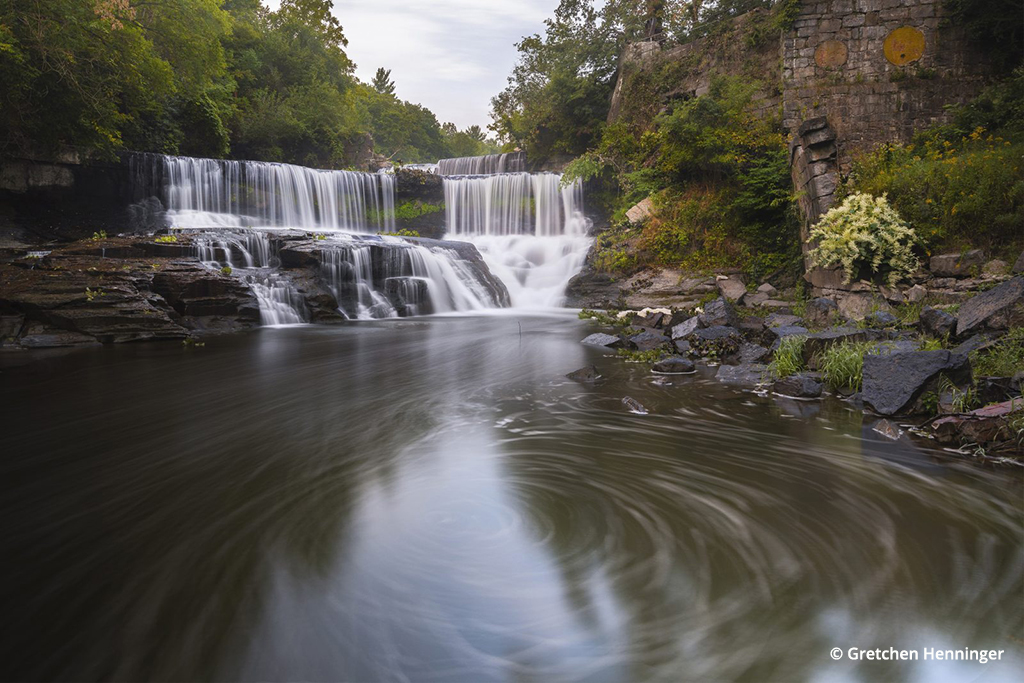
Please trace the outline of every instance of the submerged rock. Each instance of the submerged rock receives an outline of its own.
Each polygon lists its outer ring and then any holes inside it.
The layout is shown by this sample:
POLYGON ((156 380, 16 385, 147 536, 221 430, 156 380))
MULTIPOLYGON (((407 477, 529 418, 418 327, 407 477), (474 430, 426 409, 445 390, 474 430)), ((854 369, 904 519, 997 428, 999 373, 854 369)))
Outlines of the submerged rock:
POLYGON ((647 409, 639 402, 631 397, 627 396, 622 398, 621 402, 630 412, 643 415, 648 414, 647 409))
POLYGON ((1024 452, 1019 441, 1019 434, 1010 426, 1010 418, 1017 413, 1024 412, 1024 402, 1019 398, 975 410, 963 415, 954 415, 941 418, 932 423, 931 427, 937 440, 941 443, 957 446, 972 444, 997 452, 1006 451, 1022 456, 1024 452))
POLYGON ((740 386, 754 387, 762 383, 767 366, 760 364, 742 364, 740 365, 724 365, 720 366, 716 374, 716 379, 724 384, 740 386))
POLYGON ((955 386, 966 386, 972 380, 970 363, 966 356, 952 353, 947 350, 925 351, 898 352, 885 355, 869 354, 864 357, 863 372, 863 401, 876 412, 883 415, 895 415, 914 411, 917 407, 914 402, 927 390, 933 388, 940 376, 946 376, 955 386))
POLYGON ((694 362, 688 359, 676 356, 664 359, 655 364, 652 368, 652 372, 660 374, 690 374, 696 372, 694 362))
POLYGON ((593 381, 601 377, 601 376, 595 365, 589 365, 565 375, 567 378, 576 381, 581 381, 586 382, 593 381))
POLYGON ((780 395, 795 398, 817 398, 821 396, 823 385, 819 378, 806 373, 797 373, 775 381, 772 387, 773 392, 780 395))

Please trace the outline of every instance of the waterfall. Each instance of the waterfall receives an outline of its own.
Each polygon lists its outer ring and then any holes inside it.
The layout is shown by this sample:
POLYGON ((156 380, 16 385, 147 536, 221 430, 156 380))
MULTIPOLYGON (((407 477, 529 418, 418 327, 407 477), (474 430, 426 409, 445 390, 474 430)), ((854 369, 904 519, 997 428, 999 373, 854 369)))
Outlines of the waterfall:
POLYGON ((514 306, 547 307, 560 305, 564 299, 564 291, 569 279, 581 269, 591 242, 587 235, 590 225, 583 213, 583 191, 578 181, 562 187, 561 175, 548 173, 508 173, 492 175, 444 178, 445 205, 449 235, 476 245, 493 273, 505 283, 514 306))
POLYGON ((325 245, 320 249, 322 275, 339 303, 340 311, 351 319, 373 319, 494 308, 502 305, 501 298, 455 250, 438 245, 429 247, 395 238, 361 239, 355 237, 347 243, 325 245))
POLYGON ((393 175, 314 169, 282 163, 209 159, 148 154, 134 154, 128 159, 137 200, 156 195, 166 209, 165 222, 176 227, 214 227, 275 226, 327 231, 343 230, 361 232, 394 230, 394 199, 395 179, 393 175))
POLYGON ((436 172, 441 175, 449 176, 456 175, 474 175, 512 173, 522 172, 526 171, 525 155, 521 152, 512 152, 503 154, 443 159, 438 162, 436 172))

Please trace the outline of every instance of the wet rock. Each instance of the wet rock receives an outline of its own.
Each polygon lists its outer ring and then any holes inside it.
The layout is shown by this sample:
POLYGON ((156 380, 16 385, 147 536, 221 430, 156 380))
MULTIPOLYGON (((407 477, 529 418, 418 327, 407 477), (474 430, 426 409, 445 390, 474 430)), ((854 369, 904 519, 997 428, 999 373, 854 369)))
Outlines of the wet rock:
POLYGON ((900 439, 903 434, 903 430, 899 428, 896 424, 888 420, 884 419, 878 421, 872 428, 872 430, 888 439, 895 441, 900 439))
POLYGON ((808 322, 816 326, 828 326, 838 314, 839 310, 838 304, 832 299, 824 297, 819 297, 808 302, 805 315, 808 322))
POLYGON ((670 342, 669 338, 659 332, 651 330, 646 330, 629 338, 629 341, 634 348, 639 351, 648 351, 656 349, 666 345, 670 342))
POLYGON ((676 356, 663 359, 652 367, 653 372, 661 374, 690 374, 695 372, 695 366, 694 362, 686 358, 676 356))
POLYGON ((100 344, 96 337, 78 332, 65 330, 34 321, 26 326, 18 340, 20 346, 30 349, 79 347, 86 346, 99 346, 100 344))
POLYGON ((589 365, 565 375, 567 378, 575 381, 590 382, 602 377, 594 365, 589 365))
POLYGON ((648 414, 647 409, 638 401, 631 397, 627 396, 622 398, 621 403, 632 413, 644 415, 648 414))
POLYGON ((742 280, 736 276, 726 277, 717 280, 717 287, 722 296, 728 301, 732 302, 736 302, 743 298, 747 292, 746 287, 742 280))
POLYGON ((618 347, 622 346, 621 340, 617 336, 601 333, 594 333, 581 340, 581 343, 591 345, 609 347, 618 347))
POLYGON ((988 291, 981 293, 963 302, 959 310, 956 332, 959 337, 973 330, 982 328, 995 329, 1006 329, 1013 326, 1024 324, 1024 277, 1015 277, 988 291))
POLYGON ((950 334, 955 328, 957 323, 957 319, 946 311, 930 307, 925 307, 920 314, 920 324, 923 332, 937 338, 941 338, 950 334))
POLYGON ((684 339, 677 339, 672 342, 675 349, 679 354, 684 355, 689 355, 692 349, 690 342, 684 339))
POLYGON ((984 251, 979 248, 962 253, 953 253, 932 256, 929 263, 929 269, 936 277, 967 277, 980 271, 985 262, 986 257, 984 251))
POLYGON ((571 278, 566 287, 566 305, 572 307, 596 309, 606 309, 623 307, 625 300, 625 295, 620 282, 608 274, 595 271, 593 267, 588 264, 576 275, 571 278))
POLYGON ((703 311, 699 316, 700 324, 704 327, 722 326, 733 327, 738 327, 739 323, 739 317, 730 303, 721 297, 710 302, 704 307, 703 311))
POLYGON ((248 325, 254 326, 259 323, 259 302, 250 287, 241 280, 200 266, 189 265, 167 266, 153 276, 152 289, 171 305, 181 315, 195 318, 216 316, 233 318, 248 325))
POLYGON ((914 411, 914 401, 924 392, 934 386, 940 376, 946 376, 955 386, 965 386, 971 382, 971 368, 967 357, 944 350, 900 352, 886 355, 869 354, 864 357, 863 374, 863 401, 876 412, 883 415, 894 415, 914 411))
POLYGON ((673 341, 682 340, 686 339, 701 327, 699 316, 694 316, 685 321, 675 325, 671 329, 671 337, 673 341))
POLYGON ((780 395, 795 398, 817 398, 821 396, 823 387, 822 382, 818 378, 806 373, 797 373, 775 381, 772 386, 773 392, 780 395))
POLYGON ((766 370, 766 366, 762 364, 744 364, 742 365, 724 365, 720 366, 716 374, 716 379, 720 382, 730 385, 752 387, 756 386, 762 382, 766 370))

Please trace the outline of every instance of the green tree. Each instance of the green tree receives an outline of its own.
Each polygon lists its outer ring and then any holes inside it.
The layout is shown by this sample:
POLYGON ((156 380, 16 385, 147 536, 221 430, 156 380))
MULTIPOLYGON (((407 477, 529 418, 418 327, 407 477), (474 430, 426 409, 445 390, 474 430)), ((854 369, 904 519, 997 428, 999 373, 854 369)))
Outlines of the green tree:
POLYGON ((390 78, 391 70, 380 67, 377 70, 371 84, 374 89, 379 93, 385 95, 395 95, 395 83, 390 78))

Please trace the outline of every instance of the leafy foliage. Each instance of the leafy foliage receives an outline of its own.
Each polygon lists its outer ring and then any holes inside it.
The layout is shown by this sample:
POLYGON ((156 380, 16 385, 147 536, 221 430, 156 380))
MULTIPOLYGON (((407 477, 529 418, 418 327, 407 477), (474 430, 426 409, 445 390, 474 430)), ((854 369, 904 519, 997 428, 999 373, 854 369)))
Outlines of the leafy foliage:
POLYGON ((976 376, 1011 377, 1017 373, 1024 371, 1024 327, 1017 327, 1012 329, 995 346, 985 350, 972 353, 971 357, 972 365, 976 376))
POLYGON ((885 196, 877 197, 861 193, 846 197, 840 205, 829 210, 811 230, 810 239, 818 244, 808 253, 815 263, 823 267, 842 266, 846 283, 864 273, 882 274, 891 285, 909 276, 918 268, 919 262, 912 249, 918 240, 913 230, 907 226, 888 202, 885 196))

